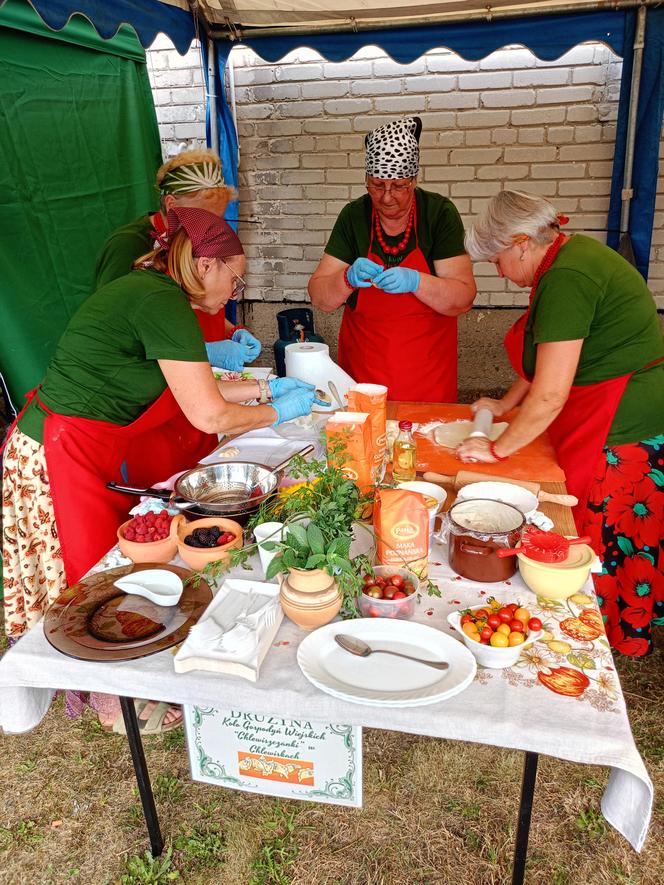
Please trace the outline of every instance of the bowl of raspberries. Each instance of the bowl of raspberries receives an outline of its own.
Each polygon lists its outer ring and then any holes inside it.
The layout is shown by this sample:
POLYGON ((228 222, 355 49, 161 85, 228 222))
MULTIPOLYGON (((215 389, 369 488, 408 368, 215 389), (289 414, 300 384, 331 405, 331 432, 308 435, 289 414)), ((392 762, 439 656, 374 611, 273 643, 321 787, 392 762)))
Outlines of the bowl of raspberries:
POLYGON ((243 528, 233 520, 217 517, 211 517, 188 521, 182 516, 175 517, 173 528, 179 554, 183 561, 193 569, 202 569, 209 563, 228 558, 229 550, 243 547, 243 528))
POLYGON ((177 539, 171 535, 171 525, 172 519, 167 510, 163 509, 158 512, 150 512, 137 515, 122 524, 117 531, 118 543, 121 552, 134 562, 168 562, 173 559, 177 551, 177 539))

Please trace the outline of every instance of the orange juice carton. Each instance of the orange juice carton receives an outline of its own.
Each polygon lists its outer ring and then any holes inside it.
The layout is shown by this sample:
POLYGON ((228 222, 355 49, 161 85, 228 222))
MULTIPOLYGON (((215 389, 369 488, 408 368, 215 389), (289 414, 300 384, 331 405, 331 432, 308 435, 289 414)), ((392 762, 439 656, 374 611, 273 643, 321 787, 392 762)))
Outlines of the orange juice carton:
POLYGON ((379 564, 397 567, 407 567, 420 577, 426 577, 428 569, 429 537, 429 514, 423 496, 418 493, 397 488, 395 489, 381 489, 377 492, 374 510, 374 526, 377 544, 377 556, 379 564))

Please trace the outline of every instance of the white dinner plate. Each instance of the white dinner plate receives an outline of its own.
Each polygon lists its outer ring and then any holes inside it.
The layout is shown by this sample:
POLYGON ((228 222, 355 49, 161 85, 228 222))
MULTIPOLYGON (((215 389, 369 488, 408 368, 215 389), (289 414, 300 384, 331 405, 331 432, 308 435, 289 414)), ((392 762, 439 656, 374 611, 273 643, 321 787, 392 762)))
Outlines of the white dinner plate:
POLYGON ((475 658, 465 646, 443 632, 419 623, 381 618, 368 618, 328 624, 311 633, 299 646, 297 654, 298 663, 305 677, 320 690, 346 701, 374 706, 407 707, 437 703, 462 691, 473 681, 476 670, 475 658), (338 633, 343 633, 360 638, 375 648, 385 648, 417 657, 448 661, 450 668, 442 672, 426 665, 377 652, 363 659, 340 648, 333 637, 338 633))

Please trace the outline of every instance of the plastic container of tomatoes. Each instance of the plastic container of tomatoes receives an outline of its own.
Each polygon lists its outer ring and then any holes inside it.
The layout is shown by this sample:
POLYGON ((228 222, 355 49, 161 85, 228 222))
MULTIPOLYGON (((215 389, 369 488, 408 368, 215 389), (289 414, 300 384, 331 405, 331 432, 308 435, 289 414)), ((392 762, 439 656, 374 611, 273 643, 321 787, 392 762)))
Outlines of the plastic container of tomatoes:
POLYGON ((390 584, 398 595, 397 598, 379 598, 369 595, 363 591, 359 598, 359 608, 363 617, 381 617, 403 619, 408 619, 412 617, 415 611, 420 583, 420 579, 409 569, 378 565, 373 568, 377 583, 365 583, 365 589, 378 585, 384 593, 384 588, 390 584), (399 576, 395 584, 389 580, 394 576, 399 576), (385 586, 381 586, 379 579, 383 581, 385 586))

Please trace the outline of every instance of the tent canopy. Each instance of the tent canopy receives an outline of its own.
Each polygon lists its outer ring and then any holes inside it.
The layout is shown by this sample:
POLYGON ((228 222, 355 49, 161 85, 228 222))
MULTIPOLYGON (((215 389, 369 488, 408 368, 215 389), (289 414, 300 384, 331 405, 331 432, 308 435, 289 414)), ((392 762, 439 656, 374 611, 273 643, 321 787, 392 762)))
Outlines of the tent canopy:
MULTIPOLYGON (((639 270, 646 277, 649 261, 658 168, 658 151, 664 105, 664 6, 658 0, 490 0, 349 0, 29 0, 49 28, 60 29, 77 13, 88 18, 102 38, 112 37, 123 24, 131 24, 144 47, 150 45, 158 33, 166 33, 180 53, 185 53, 196 35, 211 38, 218 87, 210 91, 218 93, 214 130, 227 181, 237 184, 237 137, 224 92, 224 67, 232 47, 241 41, 269 61, 277 61, 293 49, 306 45, 332 61, 343 60, 365 45, 377 45, 402 64, 414 60, 433 47, 446 47, 468 59, 479 59, 506 45, 523 44, 543 60, 556 59, 572 47, 586 41, 604 41, 624 62, 609 221, 609 244, 617 246, 629 103, 629 92, 634 46, 636 7, 649 7, 637 110, 632 200, 629 227, 639 270)), ((209 42, 202 40, 204 52, 209 42)))
MULTIPOLYGON (((552 15, 564 13, 610 12, 643 4, 636 0, 521 0, 490 0, 397 0, 29 0, 46 24, 56 30, 62 29, 74 12, 87 16, 103 38, 111 38, 122 24, 131 24, 145 48, 151 44, 158 33, 166 33, 180 53, 186 52, 198 27, 218 39, 251 44, 252 37, 296 37, 318 33, 349 34, 372 29, 386 30, 408 26, 428 27, 432 25, 467 24, 474 21, 496 23, 504 21, 504 43, 518 42, 509 38, 509 19, 541 14, 552 15)), ((569 27, 569 37, 573 45, 586 39, 609 39, 611 35, 576 36, 569 27)), ((359 35, 362 46, 373 41, 366 34, 359 35)), ((643 0, 644 5, 656 5, 659 0, 643 0)))

